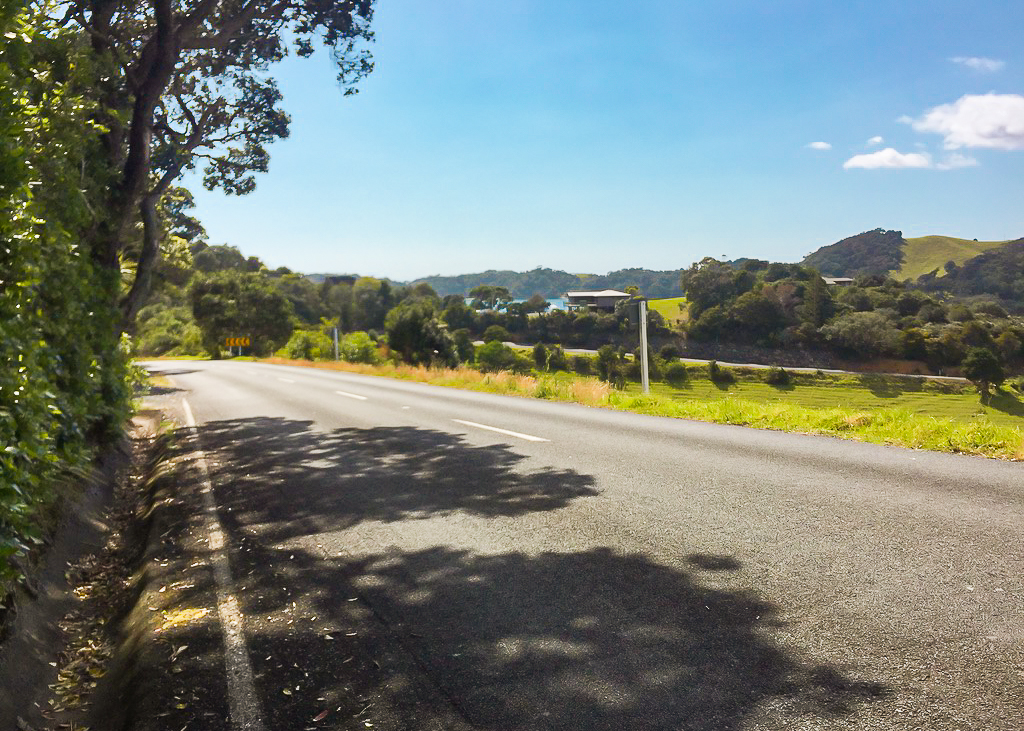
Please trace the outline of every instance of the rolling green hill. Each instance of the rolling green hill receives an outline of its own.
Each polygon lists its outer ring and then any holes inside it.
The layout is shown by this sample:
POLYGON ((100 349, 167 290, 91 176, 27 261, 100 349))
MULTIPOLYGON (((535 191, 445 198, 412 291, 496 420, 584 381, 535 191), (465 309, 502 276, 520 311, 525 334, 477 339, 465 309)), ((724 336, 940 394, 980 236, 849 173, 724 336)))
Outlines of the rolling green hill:
POLYGON ((943 267, 950 260, 961 266, 968 260, 989 250, 1003 246, 1010 241, 991 241, 983 242, 938 235, 931 235, 917 238, 906 238, 903 250, 904 259, 901 266, 893 275, 898 279, 915 279, 938 268, 940 277, 944 274, 943 267))

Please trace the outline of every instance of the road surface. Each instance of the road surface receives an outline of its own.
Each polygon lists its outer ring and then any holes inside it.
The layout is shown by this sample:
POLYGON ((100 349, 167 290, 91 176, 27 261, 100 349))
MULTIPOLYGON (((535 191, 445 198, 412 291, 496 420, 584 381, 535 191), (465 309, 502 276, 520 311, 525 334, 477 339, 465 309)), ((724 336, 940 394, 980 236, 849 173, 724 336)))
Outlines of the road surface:
POLYGON ((201 649, 194 682, 214 691, 224 685, 212 668, 226 662, 234 685, 235 728, 512 729, 1024 729, 1024 468, 1019 464, 615 412, 321 370, 237 362, 158 361, 146 366, 169 377, 177 388, 159 397, 168 410, 193 413, 216 507, 209 548, 216 555, 222 530, 228 572, 217 596, 222 610, 236 601, 240 630, 224 649, 193 641, 182 657, 201 649))

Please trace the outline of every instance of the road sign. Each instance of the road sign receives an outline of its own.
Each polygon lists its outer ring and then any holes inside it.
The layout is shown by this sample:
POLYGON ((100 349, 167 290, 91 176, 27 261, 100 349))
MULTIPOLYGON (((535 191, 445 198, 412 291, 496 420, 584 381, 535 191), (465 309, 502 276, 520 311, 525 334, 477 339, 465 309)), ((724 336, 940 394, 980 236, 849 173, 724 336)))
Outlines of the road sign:
POLYGON ((226 339, 226 345, 229 347, 250 346, 250 337, 230 337, 226 339))

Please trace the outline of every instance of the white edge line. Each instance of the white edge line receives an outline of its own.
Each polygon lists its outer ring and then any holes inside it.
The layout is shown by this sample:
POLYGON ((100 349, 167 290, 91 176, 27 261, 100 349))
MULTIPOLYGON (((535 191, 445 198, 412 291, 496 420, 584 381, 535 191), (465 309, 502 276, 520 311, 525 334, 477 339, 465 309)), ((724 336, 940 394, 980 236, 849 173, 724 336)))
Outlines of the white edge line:
POLYGON ((336 394, 346 397, 354 399, 364 401, 369 399, 364 396, 343 391, 335 391, 336 394))
POLYGON ((280 377, 278 377, 277 380, 288 383, 292 383, 296 382, 294 380, 280 377))
POLYGON ((202 477, 202 486, 201 490, 212 569, 216 582, 217 606, 224 640, 226 669, 230 714, 233 728, 248 731, 264 731, 259 702, 254 683, 254 676, 244 634, 243 621, 238 601, 232 589, 234 583, 227 554, 225 550, 225 535, 218 517, 208 463, 199 443, 199 433, 195 419, 187 399, 183 399, 182 404, 187 424, 197 442, 196 458, 202 477))
POLYGON ((457 419, 452 419, 454 422, 469 426, 523 439, 527 441, 536 442, 548 442, 551 440, 535 436, 486 425, 474 422, 457 419))

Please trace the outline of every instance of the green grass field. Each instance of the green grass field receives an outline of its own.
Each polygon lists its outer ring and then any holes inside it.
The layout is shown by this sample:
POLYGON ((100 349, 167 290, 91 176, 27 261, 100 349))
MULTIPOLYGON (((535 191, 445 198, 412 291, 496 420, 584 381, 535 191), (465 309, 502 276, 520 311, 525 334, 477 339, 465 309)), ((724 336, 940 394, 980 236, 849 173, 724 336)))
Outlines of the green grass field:
POLYGON ((650 309, 659 313, 670 325, 684 322, 688 319, 688 315, 685 309, 687 305, 687 301, 684 295, 680 297, 666 298, 649 300, 648 305, 650 309))
POLYGON ((945 263, 951 260, 960 266, 969 259, 989 250, 1003 245, 1008 241, 993 241, 983 242, 944 236, 933 235, 906 239, 907 245, 904 249, 904 262, 899 271, 893 275, 898 279, 914 279, 935 269, 939 269, 940 276, 944 273, 942 269, 945 263))
MULTIPOLYGON (((733 398, 768 404, 783 404, 812 409, 840 409, 857 412, 874 412, 887 409, 901 409, 917 415, 966 422, 986 420, 998 426, 1024 427, 1024 404, 1019 393, 1006 389, 993 395, 988 404, 982 404, 979 395, 973 385, 874 375, 845 376, 830 374, 792 373, 792 382, 785 386, 773 386, 763 382, 763 374, 756 371, 738 371, 738 380, 732 384, 716 384, 707 379, 705 366, 695 366, 687 369, 692 375, 684 384, 678 387, 663 383, 652 383, 652 392, 678 399, 694 399, 712 401, 733 398)), ((639 393, 639 384, 629 384, 626 390, 639 393)))

